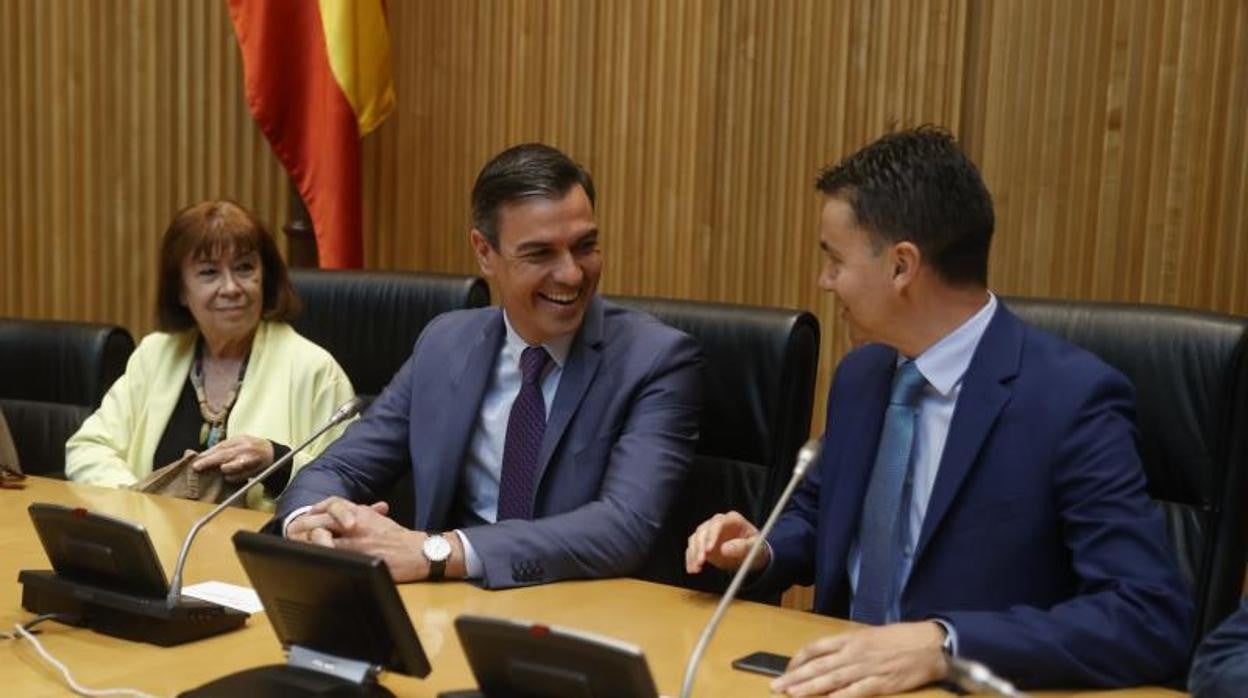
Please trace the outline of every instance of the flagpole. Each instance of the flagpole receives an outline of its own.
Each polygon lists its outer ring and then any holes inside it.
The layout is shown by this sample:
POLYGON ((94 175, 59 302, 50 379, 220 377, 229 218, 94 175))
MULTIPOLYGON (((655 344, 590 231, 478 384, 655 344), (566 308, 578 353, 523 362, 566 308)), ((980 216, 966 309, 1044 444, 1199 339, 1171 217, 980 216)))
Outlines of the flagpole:
POLYGON ((313 226, 307 209, 293 181, 289 179, 288 220, 283 228, 288 244, 287 265, 292 268, 317 268, 319 264, 317 243, 313 226))

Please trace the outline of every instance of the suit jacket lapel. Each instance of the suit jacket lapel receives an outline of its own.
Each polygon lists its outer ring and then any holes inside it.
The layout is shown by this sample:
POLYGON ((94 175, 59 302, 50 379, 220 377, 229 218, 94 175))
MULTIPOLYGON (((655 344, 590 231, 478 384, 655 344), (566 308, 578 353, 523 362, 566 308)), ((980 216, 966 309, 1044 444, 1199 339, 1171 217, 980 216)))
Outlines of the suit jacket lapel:
MULTIPOLYGON (((461 360, 448 366, 448 373, 451 377, 442 413, 436 428, 429 432, 428 442, 439 444, 417 463, 422 472, 417 472, 417 529, 427 529, 431 521, 444 521, 454 497, 454 491, 461 473, 460 466, 470 437, 478 421, 483 398, 491 380, 504 335, 504 326, 501 310, 496 308, 485 321, 476 339, 466 351, 456 355, 461 360)), ((424 395, 412 399, 425 399, 424 395)))
POLYGON ((842 435, 840 453, 835 462, 836 473, 830 473, 835 479, 832 483, 835 503, 834 510, 849 518, 845 529, 856 533, 868 482, 873 468, 892 379, 895 372, 896 355, 895 351, 885 351, 876 365, 867 367, 860 375, 861 380, 846 386, 849 398, 842 398, 853 401, 853 411, 848 414, 844 424, 833 426, 842 435))
POLYGON ((553 454, 594 377, 601 360, 604 309, 600 298, 596 295, 590 302, 580 331, 570 350, 549 414, 539 454, 536 482, 534 489, 535 496, 553 454))
MULTIPOLYGON (((830 583, 820 583, 816 587, 830 592, 846 579, 845 573, 851 543, 857 535, 866 491, 874 464, 885 411, 896 364, 896 352, 881 347, 877 358, 862 370, 843 386, 837 385, 837 393, 850 405, 842 423, 828 426, 839 434, 830 472, 824 473, 823 487, 831 487, 831 510, 840 524, 829 526, 827 530, 840 534, 822 536, 824 574, 830 583)), ((839 595, 834 594, 816 599, 816 611, 834 611, 831 605, 839 595)))
POLYGON ((924 520, 915 554, 916 567, 968 474, 1000 413, 1012 395, 1007 383, 1018 373, 1024 325, 1001 304, 997 310, 976 349, 964 378, 924 520))

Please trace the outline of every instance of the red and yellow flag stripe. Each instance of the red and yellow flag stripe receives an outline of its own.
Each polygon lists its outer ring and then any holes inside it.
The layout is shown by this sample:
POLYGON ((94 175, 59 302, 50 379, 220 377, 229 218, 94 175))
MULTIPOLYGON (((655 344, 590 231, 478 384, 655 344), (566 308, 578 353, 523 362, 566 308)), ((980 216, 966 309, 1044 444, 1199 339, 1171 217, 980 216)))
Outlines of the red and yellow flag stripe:
POLYGON ((306 203, 317 237, 320 265, 326 268, 360 268, 363 258, 361 229, 360 138, 378 126, 394 108, 395 99, 390 67, 390 43, 382 0, 229 0, 230 13, 243 56, 245 91, 250 110, 306 203))

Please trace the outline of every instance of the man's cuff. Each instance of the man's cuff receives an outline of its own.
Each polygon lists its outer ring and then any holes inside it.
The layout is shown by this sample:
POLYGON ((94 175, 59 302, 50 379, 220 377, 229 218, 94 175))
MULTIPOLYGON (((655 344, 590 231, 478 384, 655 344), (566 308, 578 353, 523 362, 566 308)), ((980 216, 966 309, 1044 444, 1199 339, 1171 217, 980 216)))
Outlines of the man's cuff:
POLYGON ((459 538, 463 546, 465 561, 466 579, 477 579, 482 577, 483 573, 483 565, 478 555, 472 545, 468 537, 463 531, 457 529, 453 531, 459 538))
POLYGON ((954 657, 958 656, 958 639, 957 632, 952 623, 942 618, 933 617, 928 619, 938 624, 944 629, 946 634, 942 649, 947 654, 954 657))
POLYGON ((287 538, 287 530, 291 523, 297 518, 308 512, 313 507, 309 505, 298 508, 291 512, 283 521, 281 529, 282 538, 287 538))

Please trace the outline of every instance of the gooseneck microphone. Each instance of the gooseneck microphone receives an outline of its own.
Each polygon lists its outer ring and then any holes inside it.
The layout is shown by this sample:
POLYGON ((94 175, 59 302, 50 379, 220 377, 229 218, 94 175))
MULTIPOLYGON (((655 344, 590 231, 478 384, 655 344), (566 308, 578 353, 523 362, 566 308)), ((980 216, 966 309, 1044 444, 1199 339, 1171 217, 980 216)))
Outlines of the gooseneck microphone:
POLYGON ((171 579, 167 600, 170 605, 176 605, 181 596, 183 572, 190 548, 199 531, 222 511, 243 497, 252 486, 263 481, 311 444, 325 432, 357 414, 366 402, 361 398, 355 397, 339 406, 327 421, 309 437, 258 474, 248 479, 247 483, 225 499, 193 525, 183 543, 171 579))
POLYGON ((66 624, 85 626, 100 633, 161 646, 173 646, 241 628, 250 614, 217 603, 182 596, 182 577, 189 550, 198 532, 226 507, 240 499, 249 488, 264 480, 325 432, 358 412, 363 403, 355 398, 339 407, 330 419, 310 437, 247 482, 193 525, 181 548, 171 583, 166 585, 164 572, 145 528, 139 525, 84 509, 52 504, 33 504, 28 508, 55 570, 21 570, 18 579, 22 586, 22 608, 40 615, 50 614, 66 624))
POLYGON ((1009 698, 1027 698, 1027 694, 1019 691, 1008 681, 996 675, 984 664, 968 659, 957 657, 948 657, 949 672, 948 680, 954 683, 960 688, 970 693, 982 693, 1009 698))
POLYGON ((737 594, 767 536, 770 532, 797 486, 801 482, 810 466, 818 459, 821 448, 821 440, 812 438, 799 451, 791 478, 775 504, 766 521, 736 572, 710 620, 704 629, 687 663, 680 695, 683 698, 690 698, 696 670, 709 643, 728 607, 737 594))

